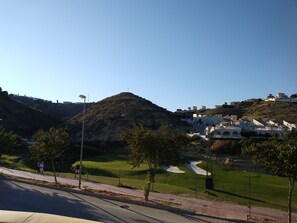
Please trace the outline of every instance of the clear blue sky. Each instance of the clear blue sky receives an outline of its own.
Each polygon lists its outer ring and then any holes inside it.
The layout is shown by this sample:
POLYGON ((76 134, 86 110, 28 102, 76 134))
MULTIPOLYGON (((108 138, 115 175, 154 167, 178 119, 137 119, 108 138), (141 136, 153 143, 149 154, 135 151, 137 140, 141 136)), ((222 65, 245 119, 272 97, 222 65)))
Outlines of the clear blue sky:
POLYGON ((199 107, 203 105, 209 107, 226 102, 244 100, 250 98, 264 98, 270 93, 284 92, 289 95, 297 92, 297 0, 143 0, 83 0, 79 1, 75 0, 0 0, 0 87, 10 93, 37 97, 54 101, 79 101, 78 94, 89 95, 90 101, 97 101, 121 92, 129 91, 147 99, 171 111, 195 105, 199 107))

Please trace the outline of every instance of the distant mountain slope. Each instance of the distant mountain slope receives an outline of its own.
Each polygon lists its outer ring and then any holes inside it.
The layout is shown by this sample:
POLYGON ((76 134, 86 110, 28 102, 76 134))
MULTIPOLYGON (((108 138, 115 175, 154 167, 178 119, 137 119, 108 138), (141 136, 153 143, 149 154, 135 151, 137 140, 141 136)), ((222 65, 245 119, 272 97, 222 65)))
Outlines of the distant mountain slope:
MULTIPOLYGON (((107 98, 92 105, 86 110, 85 125, 85 137, 86 141, 118 141, 122 132, 137 123, 141 123, 145 126, 155 129, 159 127, 163 124, 169 126, 174 129, 186 130, 188 126, 172 113, 160 107, 145 99, 130 93, 120 93, 120 94, 107 98)), ((80 141, 82 121, 82 113, 81 113, 68 120, 67 125, 70 131, 75 137, 75 138, 80 141)))
POLYGON ((297 103, 273 102, 258 101, 256 102, 242 102, 237 105, 231 106, 230 104, 222 107, 223 108, 211 109, 201 112, 202 114, 211 115, 236 115, 240 118, 244 119, 248 119, 250 120, 254 118, 257 119, 261 119, 265 121, 272 120, 280 123, 284 120, 295 123, 297 123, 297 103))
POLYGON ((53 103, 53 102, 41 99, 11 94, 10 93, 9 97, 14 100, 18 101, 35 109, 47 114, 56 119, 61 119, 67 117, 71 117, 77 114, 83 110, 83 104, 81 103, 53 103))
POLYGON ((248 108, 246 112, 244 113, 243 118, 247 119, 252 117, 254 118, 261 119, 267 121, 270 119, 279 123, 282 123, 283 119, 290 122, 297 123, 297 104, 295 103, 273 102, 267 102, 263 101, 261 102, 256 104, 248 108))
POLYGON ((54 119, 48 115, 42 112, 16 101, 9 98, 8 93, 0 89, 0 113, 1 125, 7 129, 24 137, 29 137, 33 134, 39 129, 46 129, 59 123, 58 120, 54 119))

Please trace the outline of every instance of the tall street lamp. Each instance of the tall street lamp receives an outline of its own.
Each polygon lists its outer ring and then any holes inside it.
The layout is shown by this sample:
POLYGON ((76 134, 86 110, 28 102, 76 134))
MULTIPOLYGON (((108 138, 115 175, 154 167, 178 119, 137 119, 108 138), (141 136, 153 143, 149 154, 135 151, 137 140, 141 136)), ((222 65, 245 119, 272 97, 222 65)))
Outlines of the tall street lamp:
POLYGON ((83 116, 82 129, 81 143, 80 156, 80 160, 79 175, 79 189, 81 189, 81 181, 82 167, 82 163, 83 149, 84 133, 84 128, 85 112, 85 104, 86 96, 82 95, 79 95, 80 98, 84 100, 83 116))

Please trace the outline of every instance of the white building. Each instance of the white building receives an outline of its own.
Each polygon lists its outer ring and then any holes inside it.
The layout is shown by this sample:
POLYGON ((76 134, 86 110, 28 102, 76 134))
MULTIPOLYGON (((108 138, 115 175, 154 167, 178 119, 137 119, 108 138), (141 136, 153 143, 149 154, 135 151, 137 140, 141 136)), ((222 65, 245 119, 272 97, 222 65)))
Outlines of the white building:
POLYGON ((236 123, 238 125, 241 127, 242 131, 247 132, 251 132, 255 130, 256 125, 254 123, 247 120, 240 119, 238 124, 236 123))
POLYGON ((260 121, 255 119, 253 119, 253 122, 255 125, 254 131, 258 134, 260 135, 264 135, 268 134, 273 135, 279 135, 283 133, 285 129, 284 128, 283 126, 271 120, 270 120, 267 122, 260 121))
POLYGON ((230 105, 234 106, 240 104, 240 102, 238 101, 233 101, 235 102, 230 102, 230 105))
POLYGON ((286 94, 282 93, 277 93, 275 98, 268 98, 264 101, 272 102, 270 101, 275 102, 282 102, 293 103, 297 103, 297 98, 289 98, 286 94))
POLYGON ((221 123, 221 124, 214 127, 210 127, 207 132, 210 137, 212 138, 229 139, 238 139, 242 138, 241 133, 241 127, 237 126, 228 125, 228 123, 221 123))
POLYGON ((277 93, 276 96, 276 98, 282 99, 286 99, 289 97, 284 93, 277 93))
POLYGON ((260 127, 265 127, 265 123, 261 121, 256 119, 252 119, 252 123, 256 126, 254 127, 262 128, 260 127))
POLYGON ((192 124, 195 132, 197 132, 201 134, 205 134, 206 128, 208 126, 214 126, 224 121, 225 120, 221 117, 212 116, 202 115, 193 114, 192 124))
POLYGON ((215 125, 220 123, 224 121, 224 119, 220 116, 214 116, 200 115, 194 114, 193 116, 193 120, 199 122, 201 122, 203 125, 208 126, 215 125))
POLYGON ((283 120, 283 125, 287 127, 290 131, 296 131, 297 129, 297 124, 295 123, 291 123, 287 121, 283 120))

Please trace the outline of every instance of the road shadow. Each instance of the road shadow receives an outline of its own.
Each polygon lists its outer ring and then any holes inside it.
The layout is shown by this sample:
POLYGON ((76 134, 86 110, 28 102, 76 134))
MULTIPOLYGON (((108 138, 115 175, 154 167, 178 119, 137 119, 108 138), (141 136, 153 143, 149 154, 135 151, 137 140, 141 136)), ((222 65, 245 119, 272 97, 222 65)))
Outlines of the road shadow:
POLYGON ((107 219, 111 219, 108 214, 105 215, 103 214, 99 216, 96 212, 96 209, 87 204, 80 200, 73 197, 67 196, 69 197, 59 195, 61 192, 57 190, 51 191, 45 187, 28 184, 24 186, 25 184, 13 181, 4 177, 0 177, 0 195, 1 199, 0 206, 0 210, 5 210, 31 212, 45 213, 85 219, 89 220, 102 221, 107 219), (44 190, 40 191, 40 188, 44 188, 44 190))
MULTIPOLYGON (((199 214, 190 214, 180 209, 174 209, 166 208, 166 206, 163 210, 173 214, 177 214, 183 217, 188 220, 198 222, 212 223, 215 221, 224 221, 230 223, 245 223, 249 222, 249 221, 234 219, 230 219, 219 217, 208 216, 199 214)), ((158 222, 163 223, 159 219, 153 218, 143 213, 136 211, 132 209, 127 209, 130 211, 134 213, 138 214, 142 216, 147 217, 158 222)), ((111 203, 113 205, 118 205, 118 203, 102 198, 105 202, 111 203)), ((159 205, 161 204, 157 203, 155 203, 159 205)))

